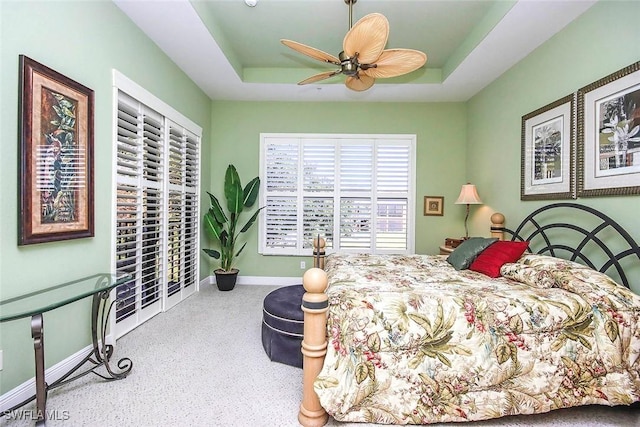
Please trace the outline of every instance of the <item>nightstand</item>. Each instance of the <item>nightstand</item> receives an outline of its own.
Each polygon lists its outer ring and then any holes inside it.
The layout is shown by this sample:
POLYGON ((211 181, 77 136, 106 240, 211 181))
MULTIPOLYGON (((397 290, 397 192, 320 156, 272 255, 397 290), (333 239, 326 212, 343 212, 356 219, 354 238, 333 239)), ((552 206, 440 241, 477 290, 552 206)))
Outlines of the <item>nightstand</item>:
POLYGON ((447 255, 451 254, 454 250, 455 248, 443 245, 439 247, 440 255, 447 255))

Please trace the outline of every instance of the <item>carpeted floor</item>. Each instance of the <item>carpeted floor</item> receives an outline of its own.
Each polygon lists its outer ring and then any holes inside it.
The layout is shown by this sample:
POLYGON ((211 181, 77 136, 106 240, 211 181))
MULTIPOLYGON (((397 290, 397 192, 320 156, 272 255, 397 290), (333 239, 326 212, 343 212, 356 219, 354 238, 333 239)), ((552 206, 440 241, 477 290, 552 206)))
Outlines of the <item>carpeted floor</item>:
MULTIPOLYGON (((220 292, 213 286, 203 286, 201 291, 167 312, 162 313, 117 341, 115 359, 130 357, 134 364, 131 374, 122 381, 106 382, 92 375, 51 391, 46 407, 54 416, 46 426, 149 427, 153 426, 298 427, 297 414, 302 392, 300 369, 270 361, 264 352, 261 343, 262 300, 275 287, 259 286, 238 286, 231 292, 220 292)), ((593 427, 597 426, 640 427, 640 408, 617 408, 589 406, 530 416, 515 416, 481 422, 444 425, 475 427, 497 426, 506 427, 543 426, 572 427, 593 427)), ((4 416, 0 421, 1 426, 21 426, 34 425, 30 420, 9 420, 4 416)), ((364 424, 343 424, 330 419, 328 426, 364 427, 364 424)), ((27 405, 22 410, 34 410, 34 405, 27 405)))

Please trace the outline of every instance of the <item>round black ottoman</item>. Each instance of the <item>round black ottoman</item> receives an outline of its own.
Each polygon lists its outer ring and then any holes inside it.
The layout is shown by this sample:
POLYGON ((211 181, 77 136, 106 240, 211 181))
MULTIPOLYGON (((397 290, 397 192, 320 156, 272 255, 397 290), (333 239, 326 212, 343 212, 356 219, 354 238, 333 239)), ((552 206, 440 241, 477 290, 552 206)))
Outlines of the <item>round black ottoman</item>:
POLYGON ((293 285, 279 288, 271 292, 264 298, 263 307, 262 342, 264 349, 270 360, 281 363, 301 368, 303 359, 301 351, 301 345, 303 338, 303 313, 301 307, 303 295, 305 291, 303 285, 293 285))

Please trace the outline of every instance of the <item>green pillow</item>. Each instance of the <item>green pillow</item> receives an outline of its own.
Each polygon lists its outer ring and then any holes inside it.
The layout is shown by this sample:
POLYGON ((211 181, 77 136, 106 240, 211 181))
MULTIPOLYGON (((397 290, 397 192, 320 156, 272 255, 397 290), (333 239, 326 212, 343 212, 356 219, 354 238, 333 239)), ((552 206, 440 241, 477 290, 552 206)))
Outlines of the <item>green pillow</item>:
POLYGON ((496 238, 491 238, 473 237, 464 241, 448 256, 447 261, 457 270, 467 269, 479 254, 492 244, 499 240, 496 238))

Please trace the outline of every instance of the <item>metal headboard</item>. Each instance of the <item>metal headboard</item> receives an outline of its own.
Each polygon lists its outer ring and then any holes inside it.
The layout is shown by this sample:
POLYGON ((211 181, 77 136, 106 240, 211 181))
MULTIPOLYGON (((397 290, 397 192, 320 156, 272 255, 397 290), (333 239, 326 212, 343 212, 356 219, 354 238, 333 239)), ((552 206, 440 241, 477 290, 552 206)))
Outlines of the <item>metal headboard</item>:
POLYGON ((621 261, 630 256, 625 262, 633 262, 637 260, 640 267, 640 248, 634 239, 616 222, 608 216, 590 207, 573 203, 557 203, 542 207, 526 217, 514 231, 506 228, 501 231, 510 235, 512 240, 530 241, 530 252, 555 256, 575 261, 588 266, 603 273, 614 267, 622 285, 631 287, 621 261), (560 229, 566 235, 566 230, 570 230, 578 236, 572 240, 573 246, 560 242, 552 242, 552 235, 560 229), (572 223, 552 222, 546 224, 543 220, 549 220, 559 217, 564 220, 572 219, 572 223), (586 223, 593 224, 595 220, 595 224, 591 230, 576 224, 586 223), (593 252, 594 247, 601 249, 599 254, 593 252), (570 256, 559 256, 560 252, 570 254, 570 256), (604 234, 616 232, 608 237, 604 234), (577 219, 580 214, 582 219, 577 219), (588 247, 589 253, 585 251, 588 247))

